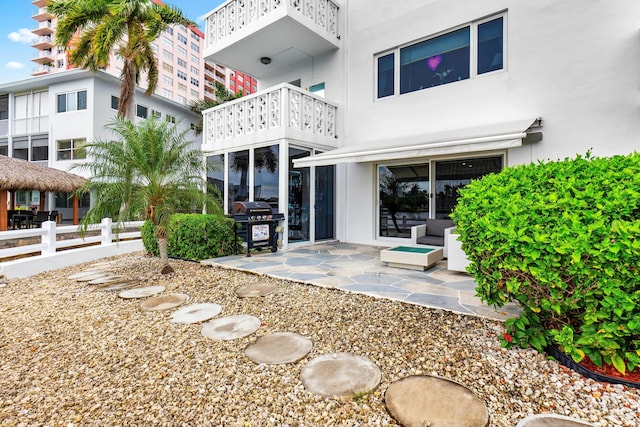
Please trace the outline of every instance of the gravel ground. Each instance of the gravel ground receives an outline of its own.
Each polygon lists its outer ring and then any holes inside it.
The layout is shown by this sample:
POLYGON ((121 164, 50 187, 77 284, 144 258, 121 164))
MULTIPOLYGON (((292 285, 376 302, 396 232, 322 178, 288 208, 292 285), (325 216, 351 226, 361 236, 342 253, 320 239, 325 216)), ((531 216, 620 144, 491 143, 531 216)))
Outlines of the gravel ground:
POLYGON ((384 393, 390 382, 413 374, 436 374, 463 383, 487 403, 492 426, 512 426, 529 414, 550 412, 582 418, 602 426, 636 426, 640 417, 640 390, 590 381, 533 351, 501 349, 497 336, 504 328, 497 322, 370 297, 174 260, 175 274, 159 276, 158 260, 139 254, 109 259, 109 271, 141 279, 144 285, 164 285, 167 292, 187 293, 191 303, 214 302, 224 307, 220 315, 249 314, 259 317, 263 325, 254 335, 233 341, 214 341, 201 335, 201 326, 168 323, 170 312, 142 312, 138 307, 140 301, 119 299, 116 292, 94 291, 93 286, 69 280, 67 276, 89 268, 87 264, 12 281, 0 293, 0 426, 138 425, 173 426, 396 426, 384 407, 384 393), (368 395, 339 399, 323 398, 307 392, 299 379, 303 365, 316 356, 337 351, 354 353, 370 358, 382 371, 381 385, 368 395), (297 332, 313 339, 313 349, 307 357, 294 365, 257 365, 244 356, 243 349, 260 335, 283 331, 297 332), (278 292, 263 298, 238 299, 234 292, 240 285, 267 281, 278 285, 278 292))

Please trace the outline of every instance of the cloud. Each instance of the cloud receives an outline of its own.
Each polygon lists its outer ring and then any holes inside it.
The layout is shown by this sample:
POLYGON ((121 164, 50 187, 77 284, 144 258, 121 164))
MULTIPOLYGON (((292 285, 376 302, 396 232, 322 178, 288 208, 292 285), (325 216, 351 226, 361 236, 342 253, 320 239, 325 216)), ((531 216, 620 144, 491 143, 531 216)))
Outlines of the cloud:
POLYGON ((25 65, 19 62, 13 61, 12 61, 5 64, 5 68, 15 70, 19 70, 25 67, 25 65))
POLYGON ((11 41, 16 42, 27 44, 31 44, 37 37, 36 35, 32 33, 29 29, 23 28, 16 31, 12 32, 7 36, 11 41))

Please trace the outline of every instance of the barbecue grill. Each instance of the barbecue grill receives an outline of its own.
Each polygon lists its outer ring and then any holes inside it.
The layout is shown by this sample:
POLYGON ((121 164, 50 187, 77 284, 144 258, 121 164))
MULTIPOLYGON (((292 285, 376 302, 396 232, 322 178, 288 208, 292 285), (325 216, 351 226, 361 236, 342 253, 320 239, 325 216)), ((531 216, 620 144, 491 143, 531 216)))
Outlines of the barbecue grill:
POLYGON ((271 207, 268 203, 259 201, 257 202, 239 201, 234 204, 234 215, 235 225, 234 230, 236 239, 239 235, 246 242, 247 250, 247 257, 251 257, 250 252, 253 249, 259 249, 270 247, 271 252, 276 252, 278 243, 278 233, 276 232, 277 222, 285 219, 284 214, 278 213, 274 213, 271 207))

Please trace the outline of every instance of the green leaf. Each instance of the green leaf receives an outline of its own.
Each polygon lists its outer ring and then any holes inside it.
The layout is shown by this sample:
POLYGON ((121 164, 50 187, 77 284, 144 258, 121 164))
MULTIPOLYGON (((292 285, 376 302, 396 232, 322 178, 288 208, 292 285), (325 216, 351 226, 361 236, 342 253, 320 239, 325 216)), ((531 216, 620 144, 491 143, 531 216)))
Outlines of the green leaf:
POLYGON ((623 375, 625 374, 626 370, 626 366, 624 360, 616 353, 617 354, 613 354, 611 358, 613 366, 623 375))

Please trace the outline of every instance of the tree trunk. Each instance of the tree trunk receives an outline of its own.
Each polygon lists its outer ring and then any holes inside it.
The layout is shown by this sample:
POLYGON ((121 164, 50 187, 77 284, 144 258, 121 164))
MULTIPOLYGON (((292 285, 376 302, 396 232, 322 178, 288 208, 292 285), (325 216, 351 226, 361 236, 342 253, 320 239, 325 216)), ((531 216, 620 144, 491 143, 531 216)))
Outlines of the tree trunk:
POLYGON ((158 243, 160 255, 160 259, 162 264, 161 270, 161 274, 168 274, 174 272, 173 268, 169 264, 168 254, 167 247, 167 238, 158 238, 158 243))

